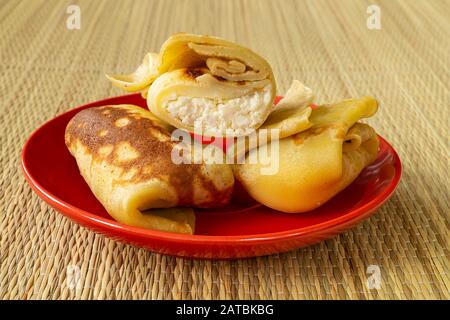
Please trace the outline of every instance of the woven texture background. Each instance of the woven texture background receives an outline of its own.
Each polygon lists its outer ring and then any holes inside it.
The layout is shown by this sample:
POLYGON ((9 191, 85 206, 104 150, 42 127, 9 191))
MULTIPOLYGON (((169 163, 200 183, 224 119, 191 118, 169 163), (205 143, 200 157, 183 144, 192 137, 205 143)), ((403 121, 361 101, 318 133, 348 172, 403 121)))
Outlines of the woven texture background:
POLYGON ((449 254, 449 127, 450 1, 271 1, 267 0, 235 1, 2 1, 0 8, 0 299, 152 298, 261 299, 273 298, 288 299, 389 299, 450 299, 449 254), (147 51, 157 51, 168 35, 180 31, 217 35, 248 46, 268 59, 273 67, 281 95, 293 79, 298 79, 314 89, 319 103, 364 95, 375 95, 382 104, 378 114, 369 121, 397 149, 404 166, 404 176, 394 196, 373 216, 350 231, 322 243, 285 254, 235 261, 207 261, 183 259, 160 255, 107 239, 73 223, 53 210, 35 195, 25 181, 20 168, 20 151, 29 134, 45 121, 78 105, 123 93, 111 87, 103 73, 133 71, 147 51), (381 30, 370 30, 366 27, 367 7, 374 2, 381 7, 381 30), (66 26, 68 4, 78 4, 81 9, 81 30, 68 30, 66 26), (379 265, 381 272, 381 289, 368 290, 366 269, 370 265, 379 265), (67 268, 74 265, 81 269, 79 288, 69 289, 67 268))

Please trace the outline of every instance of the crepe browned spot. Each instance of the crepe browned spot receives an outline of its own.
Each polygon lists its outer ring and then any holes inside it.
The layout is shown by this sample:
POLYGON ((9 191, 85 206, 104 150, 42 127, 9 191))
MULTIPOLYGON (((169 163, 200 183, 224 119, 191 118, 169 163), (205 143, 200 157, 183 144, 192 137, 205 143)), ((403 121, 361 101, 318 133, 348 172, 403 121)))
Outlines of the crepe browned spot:
MULTIPOLYGON (((227 165, 213 164, 175 164, 170 156, 178 141, 171 141, 170 127, 158 120, 148 111, 136 106, 126 105, 119 105, 85 109, 78 113, 68 124, 65 137, 67 147, 75 158, 82 175, 97 198, 115 219, 126 224, 167 231, 192 233, 194 229, 175 220, 170 220, 168 214, 151 215, 151 209, 177 207, 214 207, 226 204, 230 198, 234 181, 231 170, 227 165)), ((177 208, 177 216, 181 213, 177 208)))

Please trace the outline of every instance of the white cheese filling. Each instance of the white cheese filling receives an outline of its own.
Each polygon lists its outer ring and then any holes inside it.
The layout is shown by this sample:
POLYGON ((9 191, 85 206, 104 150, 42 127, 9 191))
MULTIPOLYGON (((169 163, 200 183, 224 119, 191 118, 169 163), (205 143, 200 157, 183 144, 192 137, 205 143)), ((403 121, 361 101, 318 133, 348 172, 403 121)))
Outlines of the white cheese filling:
POLYGON ((249 134, 255 129, 260 126, 269 112, 267 109, 272 109, 273 105, 269 105, 271 97, 271 85, 266 85, 265 87, 242 97, 224 100, 209 98, 199 98, 184 96, 176 96, 166 102, 165 107, 168 113, 186 125, 193 126, 196 132, 206 132, 221 135, 245 135, 249 134))

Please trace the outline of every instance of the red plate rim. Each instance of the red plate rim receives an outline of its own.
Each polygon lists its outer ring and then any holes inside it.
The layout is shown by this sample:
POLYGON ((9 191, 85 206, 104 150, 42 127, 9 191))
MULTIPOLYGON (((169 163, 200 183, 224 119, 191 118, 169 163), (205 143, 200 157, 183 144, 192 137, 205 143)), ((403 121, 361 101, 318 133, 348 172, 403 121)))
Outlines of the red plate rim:
POLYGON ((295 229, 277 232, 269 233, 245 235, 221 236, 201 235, 191 235, 165 232, 135 227, 122 224, 116 221, 101 217, 72 205, 62 200, 55 196, 36 181, 29 171, 25 160, 25 156, 30 142, 37 133, 45 127, 51 124, 53 120, 67 113, 91 107, 95 105, 106 105, 118 99, 134 96, 137 94, 132 94, 113 97, 89 103, 67 111, 54 117, 46 122, 37 129, 33 131, 27 140, 23 148, 21 155, 21 166, 24 173, 25 177, 39 197, 55 208, 63 213, 70 218, 81 221, 85 221, 101 229, 106 228, 118 232, 124 232, 136 236, 151 239, 189 243, 199 243, 216 245, 220 243, 225 244, 230 244, 238 242, 252 243, 271 242, 275 240, 284 240, 317 233, 343 224, 357 218, 367 212, 372 212, 378 208, 387 200, 397 187, 402 173, 402 167, 400 159, 394 148, 382 137, 378 136, 392 151, 394 158, 395 170, 395 174, 390 184, 379 194, 373 199, 357 209, 348 213, 330 220, 309 226, 295 229))

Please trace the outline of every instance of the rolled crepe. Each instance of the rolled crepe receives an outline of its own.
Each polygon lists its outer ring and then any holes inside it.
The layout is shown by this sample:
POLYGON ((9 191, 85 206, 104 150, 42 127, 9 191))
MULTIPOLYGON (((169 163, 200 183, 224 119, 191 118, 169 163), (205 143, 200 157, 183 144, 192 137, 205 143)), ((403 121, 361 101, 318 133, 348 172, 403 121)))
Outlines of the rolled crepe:
POLYGON ((252 51, 229 41, 214 37, 180 33, 172 36, 162 45, 156 64, 150 63, 146 60, 133 74, 125 76, 108 76, 113 84, 129 91, 137 91, 150 86, 147 95, 147 102, 150 110, 159 118, 176 127, 208 136, 236 136, 248 134, 262 125, 273 109, 276 87, 272 70, 268 62, 252 51))
MULTIPOLYGON (((279 169, 274 175, 261 175, 262 164, 256 164, 244 163, 233 167, 235 176, 254 199, 267 206, 280 211, 292 213, 304 212, 317 208, 349 185, 360 173, 367 166, 376 159, 379 143, 375 131, 367 125, 356 122, 360 119, 372 116, 377 111, 377 102, 373 98, 366 97, 356 100, 346 100, 337 104, 320 106, 312 111, 309 120, 312 124, 312 128, 277 141, 279 145, 279 153, 271 156, 279 156, 279 169)), ((247 155, 258 152, 259 147, 250 151, 247 155)), ((268 150, 272 150, 270 144, 276 142, 270 142, 268 150)))
POLYGON ((139 227, 179 233, 193 233, 195 217, 191 208, 161 209, 176 207, 214 207, 224 205, 229 201, 234 183, 232 171, 228 165, 214 164, 175 164, 172 160, 172 151, 180 144, 171 140, 170 127, 157 119, 148 111, 136 106, 126 105, 91 108, 79 112, 69 123, 66 129, 65 139, 68 149, 75 158, 81 174, 96 197, 114 219, 122 223, 139 227))

